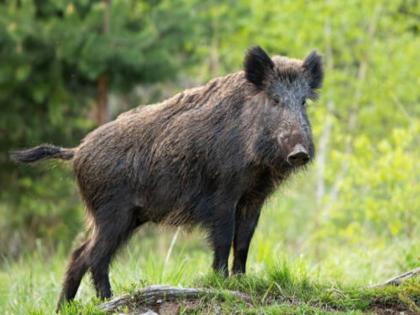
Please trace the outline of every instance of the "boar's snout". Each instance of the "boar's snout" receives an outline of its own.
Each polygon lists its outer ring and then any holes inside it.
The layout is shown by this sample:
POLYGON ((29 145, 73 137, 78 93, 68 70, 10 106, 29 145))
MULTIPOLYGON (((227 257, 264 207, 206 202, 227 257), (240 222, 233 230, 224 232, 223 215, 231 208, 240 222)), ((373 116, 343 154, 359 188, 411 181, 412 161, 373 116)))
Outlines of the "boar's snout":
POLYGON ((295 166, 300 166, 305 164, 310 161, 310 156, 308 152, 304 147, 304 146, 300 144, 296 144, 292 150, 288 155, 287 157, 287 161, 290 165, 295 166))

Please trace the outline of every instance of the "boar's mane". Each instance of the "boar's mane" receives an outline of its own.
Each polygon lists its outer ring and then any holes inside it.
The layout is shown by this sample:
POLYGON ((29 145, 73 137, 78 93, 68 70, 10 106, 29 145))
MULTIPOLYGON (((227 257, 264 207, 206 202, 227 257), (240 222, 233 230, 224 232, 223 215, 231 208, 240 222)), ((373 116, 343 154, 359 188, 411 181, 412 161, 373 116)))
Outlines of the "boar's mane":
POLYGON ((115 120, 97 129, 87 136, 79 147, 75 155, 74 164, 78 181, 85 188, 81 191, 89 208, 97 208, 103 201, 103 190, 112 185, 117 191, 119 186, 128 186, 135 194, 140 195, 135 202, 142 209, 150 209, 150 214, 156 222, 164 221, 171 224, 204 223, 209 210, 224 202, 219 199, 227 197, 217 193, 229 191, 233 200, 248 191, 264 199, 274 186, 275 182, 285 177, 285 172, 280 172, 275 176, 276 170, 264 164, 263 157, 258 153, 268 151, 273 148, 259 148, 267 144, 257 140, 262 136, 260 103, 267 102, 267 96, 246 80, 245 73, 241 71, 227 76, 214 79, 205 85, 184 91, 159 104, 139 107, 122 114, 115 120), (168 205, 175 211, 168 211, 168 205))

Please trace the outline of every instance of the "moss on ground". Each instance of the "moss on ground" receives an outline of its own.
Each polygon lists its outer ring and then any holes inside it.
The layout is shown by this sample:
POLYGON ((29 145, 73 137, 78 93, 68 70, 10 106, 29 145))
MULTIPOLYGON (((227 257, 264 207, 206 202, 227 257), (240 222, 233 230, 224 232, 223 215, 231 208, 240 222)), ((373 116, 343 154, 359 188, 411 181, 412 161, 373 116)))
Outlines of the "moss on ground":
MULTIPOLYGON (((189 314, 320 314, 401 314, 409 315, 420 314, 420 281, 418 277, 405 281, 402 285, 371 288, 350 286, 329 285, 315 281, 305 274, 297 274, 291 271, 285 263, 269 271, 265 276, 261 277, 251 275, 247 276, 236 276, 225 279, 217 274, 210 274, 195 281, 194 286, 216 290, 217 294, 206 296, 198 300, 188 301, 182 300, 169 303, 163 303, 165 308, 172 309, 174 313, 189 314), (247 298, 243 299, 232 294, 232 290, 243 293, 247 298)), ((136 309, 136 304, 131 304, 128 308, 120 310, 129 313, 136 309)), ((160 305, 156 312, 163 306, 160 305)), ((138 306, 144 309, 144 305, 138 306)))

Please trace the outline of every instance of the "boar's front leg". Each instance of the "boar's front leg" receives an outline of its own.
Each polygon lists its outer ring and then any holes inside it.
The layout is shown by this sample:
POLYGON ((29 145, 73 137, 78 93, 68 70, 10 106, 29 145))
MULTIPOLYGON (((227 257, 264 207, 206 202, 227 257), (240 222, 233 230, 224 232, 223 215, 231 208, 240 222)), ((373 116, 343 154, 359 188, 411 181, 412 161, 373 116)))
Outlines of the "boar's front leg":
POLYGON ((250 243, 257 225, 262 205, 262 202, 256 201, 251 201, 243 200, 239 204, 235 216, 235 232, 233 244, 234 252, 234 259, 232 271, 233 274, 244 274, 246 271, 246 264, 250 243))
POLYGON ((214 251, 213 270, 220 273, 225 277, 229 276, 228 275, 228 260, 231 246, 233 241, 235 220, 234 215, 235 211, 233 206, 228 207, 221 207, 215 211, 211 224, 210 229, 210 240, 214 251))

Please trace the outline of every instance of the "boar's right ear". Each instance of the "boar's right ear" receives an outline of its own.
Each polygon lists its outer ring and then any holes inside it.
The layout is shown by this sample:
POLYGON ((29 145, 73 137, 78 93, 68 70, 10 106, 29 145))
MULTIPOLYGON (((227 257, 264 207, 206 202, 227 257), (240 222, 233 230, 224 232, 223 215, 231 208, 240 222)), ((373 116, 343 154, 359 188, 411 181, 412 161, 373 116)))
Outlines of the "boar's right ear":
POLYGON ((262 89, 264 84, 265 79, 268 77, 273 70, 274 64, 272 60, 262 48, 257 46, 248 50, 244 60, 244 67, 246 79, 250 82, 254 84, 257 88, 262 89))

